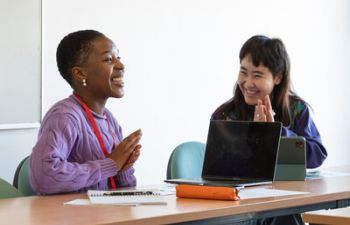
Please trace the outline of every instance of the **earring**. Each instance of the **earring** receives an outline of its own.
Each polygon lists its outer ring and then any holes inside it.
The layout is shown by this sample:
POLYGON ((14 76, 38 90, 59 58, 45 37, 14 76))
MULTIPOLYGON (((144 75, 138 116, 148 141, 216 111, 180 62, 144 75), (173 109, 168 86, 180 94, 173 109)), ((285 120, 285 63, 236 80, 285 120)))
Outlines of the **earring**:
POLYGON ((85 88, 87 86, 86 79, 83 79, 82 82, 82 84, 85 88))

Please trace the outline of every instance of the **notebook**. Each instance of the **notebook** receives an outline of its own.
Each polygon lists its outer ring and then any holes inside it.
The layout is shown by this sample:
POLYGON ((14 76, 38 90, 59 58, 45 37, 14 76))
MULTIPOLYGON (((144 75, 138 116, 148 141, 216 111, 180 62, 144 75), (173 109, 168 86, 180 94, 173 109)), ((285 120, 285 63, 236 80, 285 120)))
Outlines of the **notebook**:
POLYGON ((304 137, 297 136, 295 137, 281 137, 279 150, 278 152, 277 163, 274 181, 300 181, 305 180, 306 172, 306 142, 304 137))
POLYGON ((241 121, 232 121, 212 120, 210 122, 205 153, 201 178, 185 179, 171 179, 165 180, 165 182, 179 184, 192 184, 203 185, 226 186, 249 186, 261 184, 267 184, 273 182, 282 124, 279 122, 263 122, 241 121))
POLYGON ((124 205, 155 205, 153 204, 160 205, 167 204, 163 196, 153 191, 104 191, 92 190, 88 190, 87 194, 91 203, 94 204, 101 204, 124 205))

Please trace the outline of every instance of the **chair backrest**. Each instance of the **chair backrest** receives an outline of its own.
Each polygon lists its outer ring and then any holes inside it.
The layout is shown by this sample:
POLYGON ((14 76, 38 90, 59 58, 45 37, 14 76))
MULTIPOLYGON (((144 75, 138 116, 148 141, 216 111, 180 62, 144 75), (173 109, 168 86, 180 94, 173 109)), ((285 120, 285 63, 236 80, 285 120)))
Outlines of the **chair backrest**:
POLYGON ((15 173, 13 184, 13 186, 17 188, 22 194, 26 196, 30 196, 37 195, 36 192, 34 192, 30 184, 29 177, 29 163, 30 157, 28 156, 22 160, 18 166, 15 173))
POLYGON ((0 198, 10 198, 19 197, 23 196, 18 190, 9 183, 6 181, 0 178, 0 198))
POLYGON ((186 142, 179 145, 174 149, 169 159, 167 169, 167 179, 188 178, 201 177, 203 164, 204 161, 205 145, 204 143, 192 141, 193 142, 186 142))

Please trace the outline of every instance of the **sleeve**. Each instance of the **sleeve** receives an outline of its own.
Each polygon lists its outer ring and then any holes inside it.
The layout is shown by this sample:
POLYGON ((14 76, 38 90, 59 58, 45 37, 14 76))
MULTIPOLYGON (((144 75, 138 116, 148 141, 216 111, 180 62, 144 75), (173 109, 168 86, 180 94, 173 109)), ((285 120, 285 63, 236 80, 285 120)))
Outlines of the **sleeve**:
MULTIPOLYGON (((134 176, 134 172, 135 172, 134 168, 128 168, 130 169, 120 172, 119 171, 115 177, 117 187, 129 187, 136 186, 136 177, 134 176)), ((113 124, 115 135, 116 135, 118 144, 123 140, 123 135, 121 126, 119 124, 113 115, 108 111, 108 113, 110 120, 113 124)))
POLYGON ((119 173, 115 176, 116 182, 117 187, 131 187, 136 186, 136 177, 134 175, 134 168, 129 168, 128 170, 121 172, 117 172, 119 173))
POLYGON ((325 148, 322 143, 320 135, 315 124, 310 115, 309 108, 305 107, 301 112, 301 113, 297 115, 295 119, 294 124, 295 130, 288 127, 283 127, 282 132, 282 136, 303 136, 306 140, 306 148, 307 168, 315 168, 321 166, 323 162, 327 156, 327 152, 325 148))
POLYGON ((79 141, 79 126, 76 121, 72 116, 64 115, 53 115, 50 119, 45 120, 40 131, 39 137, 37 142, 33 149, 30 160, 30 181, 33 188, 38 194, 47 194, 78 191, 82 189, 96 184, 102 180, 107 180, 108 177, 113 176, 117 173, 117 167, 114 161, 107 158, 79 163, 70 157, 73 153, 77 157, 85 157, 79 156, 77 152, 74 152, 76 146, 79 141))

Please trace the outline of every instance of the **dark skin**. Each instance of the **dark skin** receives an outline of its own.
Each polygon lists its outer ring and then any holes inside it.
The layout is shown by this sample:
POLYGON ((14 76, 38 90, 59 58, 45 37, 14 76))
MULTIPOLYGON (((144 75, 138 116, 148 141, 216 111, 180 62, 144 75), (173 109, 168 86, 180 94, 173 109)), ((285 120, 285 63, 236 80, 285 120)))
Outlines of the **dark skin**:
MULTIPOLYGON (((107 100, 111 97, 116 98, 120 98, 124 96, 124 83, 123 79, 124 73, 124 65, 121 63, 118 50, 112 41, 106 37, 103 36, 98 38, 92 42, 91 50, 85 62, 75 66, 72 69, 72 85, 75 93, 79 95, 88 107, 94 112, 102 115, 104 111, 107 100), (83 87, 84 79, 87 85, 83 87)), ((118 166, 118 171, 123 171, 128 169, 134 165, 135 161, 139 158, 141 146, 139 143, 142 135, 141 129, 138 129, 123 140, 119 145, 115 146, 109 157, 115 161, 118 166)))

